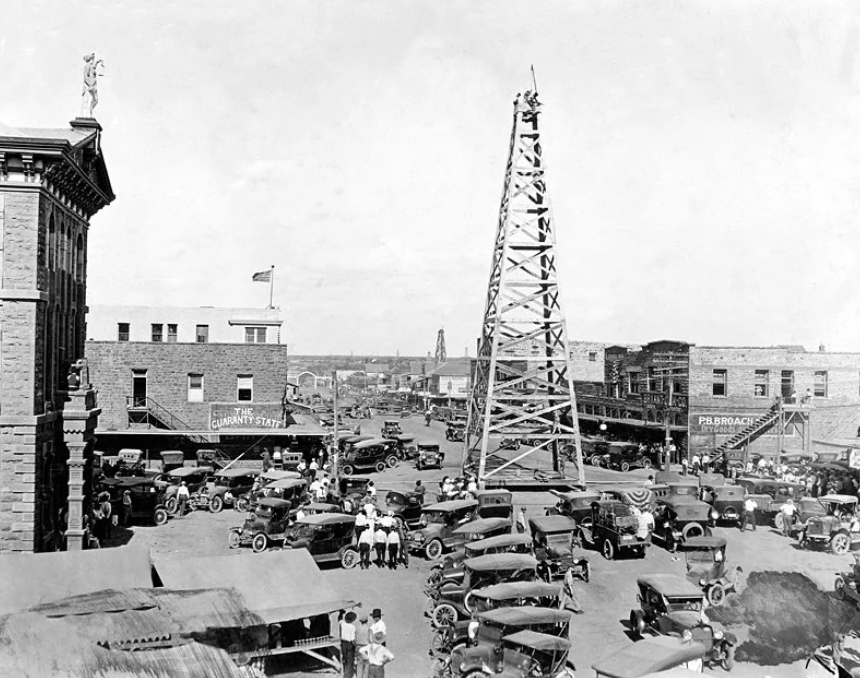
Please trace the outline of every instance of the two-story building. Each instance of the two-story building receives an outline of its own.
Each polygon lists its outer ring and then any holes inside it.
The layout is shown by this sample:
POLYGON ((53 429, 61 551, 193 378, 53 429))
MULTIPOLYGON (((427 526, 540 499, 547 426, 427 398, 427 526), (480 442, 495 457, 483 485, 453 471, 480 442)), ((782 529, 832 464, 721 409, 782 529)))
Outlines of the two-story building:
POLYGON ((303 448, 317 444, 324 432, 315 418, 299 413, 290 413, 286 402, 293 388, 288 376, 287 344, 281 342, 282 317, 278 309, 198 307, 91 306, 88 318, 87 349, 91 376, 98 389, 103 411, 97 432, 99 449, 109 453, 123 448, 142 449, 155 462, 161 450, 180 449, 192 456, 197 449, 216 447, 231 457, 243 454, 245 460, 258 458, 264 448, 303 448))

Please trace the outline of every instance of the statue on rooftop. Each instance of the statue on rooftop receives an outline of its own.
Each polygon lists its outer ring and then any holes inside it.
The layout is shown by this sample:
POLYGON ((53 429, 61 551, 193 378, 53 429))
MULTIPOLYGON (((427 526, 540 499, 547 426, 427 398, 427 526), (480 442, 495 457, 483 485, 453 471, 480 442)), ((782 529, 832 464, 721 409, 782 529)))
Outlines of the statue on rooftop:
POLYGON ((99 66, 105 67, 102 59, 96 59, 95 53, 90 53, 83 57, 85 62, 83 82, 81 113, 81 118, 92 118, 94 109, 98 102, 98 85, 97 78, 103 74, 98 72, 99 66))

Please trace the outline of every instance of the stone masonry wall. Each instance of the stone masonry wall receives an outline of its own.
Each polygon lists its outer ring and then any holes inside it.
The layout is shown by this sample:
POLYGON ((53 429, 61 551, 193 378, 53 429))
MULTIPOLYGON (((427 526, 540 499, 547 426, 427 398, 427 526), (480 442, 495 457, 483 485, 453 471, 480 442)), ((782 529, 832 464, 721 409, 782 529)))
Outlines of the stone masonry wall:
POLYGON ((92 382, 98 391, 98 401, 102 411, 99 421, 99 431, 127 430, 126 396, 132 395, 132 369, 147 369, 147 395, 163 406, 193 429, 208 429, 210 403, 237 403, 237 375, 253 375, 253 403, 280 403, 283 396, 288 366, 286 345, 252 344, 215 344, 207 343, 179 344, 135 342, 87 341, 85 347, 92 382), (204 401, 199 403, 188 402, 188 374, 204 374, 204 401))

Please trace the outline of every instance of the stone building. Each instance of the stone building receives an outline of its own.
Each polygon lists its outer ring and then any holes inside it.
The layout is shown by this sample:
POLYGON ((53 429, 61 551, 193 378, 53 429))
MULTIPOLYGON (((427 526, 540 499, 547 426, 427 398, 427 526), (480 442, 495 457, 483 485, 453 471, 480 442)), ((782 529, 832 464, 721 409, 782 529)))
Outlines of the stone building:
POLYGON ((73 120, 69 128, 48 129, 14 128, 0 124, 0 375, 0 550, 39 551, 50 547, 66 519, 68 548, 80 548, 88 466, 86 462, 98 413, 86 369, 80 369, 80 376, 69 378, 70 366, 84 357, 86 295, 87 243, 90 218, 114 199, 101 148, 101 126, 92 118, 73 120))

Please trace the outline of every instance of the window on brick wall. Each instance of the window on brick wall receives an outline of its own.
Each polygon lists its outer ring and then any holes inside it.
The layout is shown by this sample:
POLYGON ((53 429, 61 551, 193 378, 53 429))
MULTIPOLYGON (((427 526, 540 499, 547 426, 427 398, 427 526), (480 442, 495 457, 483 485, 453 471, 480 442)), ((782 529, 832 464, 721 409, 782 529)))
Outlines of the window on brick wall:
POLYGON ((266 327, 245 327, 245 343, 266 343, 266 327))
POLYGON ((151 327, 152 328, 151 337, 152 342, 163 342, 163 324, 152 324, 151 327))
POLYGON ((781 370, 781 396, 786 399, 790 398, 794 393, 794 372, 791 370, 781 370))
POLYGON ((769 393, 769 370, 756 370, 754 378, 754 395, 757 397, 768 397, 769 393))
POLYGON ((713 369, 712 396, 723 397, 727 396, 727 370, 723 369, 713 369))
POLYGON ((814 384, 813 395, 816 397, 828 397, 828 371, 816 371, 814 374, 814 384))
POLYGON ((591 362, 596 362, 597 360, 597 352, 592 351, 588 353, 588 360, 591 362))
POLYGON ((204 402, 204 374, 188 374, 187 398, 188 402, 204 402))
POLYGON ((196 339, 197 343, 207 343, 209 336, 209 325, 196 325, 196 339))
POLYGON ((176 343, 178 334, 178 324, 168 324, 167 329, 168 327, 167 334, 167 343, 176 343))
POLYGON ((118 341, 123 342, 128 342, 130 333, 130 323, 118 323, 118 341))
POLYGON ((253 375, 238 375, 237 380, 237 400, 241 402, 244 401, 253 401, 253 375))
POLYGON ((639 373, 632 373, 628 373, 628 389, 629 393, 634 394, 638 394, 640 391, 639 373))

